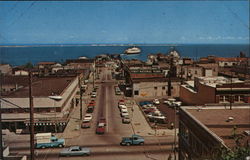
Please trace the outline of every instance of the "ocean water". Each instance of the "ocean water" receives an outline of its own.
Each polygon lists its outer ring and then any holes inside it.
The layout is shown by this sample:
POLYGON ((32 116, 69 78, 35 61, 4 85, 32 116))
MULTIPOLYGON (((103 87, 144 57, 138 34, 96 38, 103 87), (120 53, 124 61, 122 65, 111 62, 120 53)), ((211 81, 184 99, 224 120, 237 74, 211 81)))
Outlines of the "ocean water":
MULTIPOLYGON (((91 58, 101 54, 122 54, 129 46, 124 45, 122 46, 105 46, 75 45, 56 45, 46 46, 40 45, 42 46, 0 46, 0 63, 6 63, 16 66, 25 64, 28 62, 35 64, 41 61, 53 61, 61 63, 68 59, 73 59, 77 58, 81 56, 85 56, 91 58)), ((196 59, 210 55, 214 55, 222 57, 234 57, 238 56, 241 51, 249 57, 249 45, 178 45, 174 47, 179 53, 183 57, 190 57, 196 59)), ((167 54, 171 50, 172 46, 164 45, 137 45, 137 47, 141 48, 142 53, 135 55, 127 55, 121 56, 125 59, 139 59, 145 61, 148 54, 153 54, 160 53, 167 54)))

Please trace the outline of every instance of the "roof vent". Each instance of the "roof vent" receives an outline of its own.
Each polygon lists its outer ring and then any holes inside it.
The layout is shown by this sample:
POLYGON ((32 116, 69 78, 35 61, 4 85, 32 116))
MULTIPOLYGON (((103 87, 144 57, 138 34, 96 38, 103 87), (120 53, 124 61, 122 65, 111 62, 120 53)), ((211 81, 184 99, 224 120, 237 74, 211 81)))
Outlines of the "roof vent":
POLYGON ((229 116, 227 120, 227 122, 230 122, 234 120, 234 118, 230 116, 229 116))

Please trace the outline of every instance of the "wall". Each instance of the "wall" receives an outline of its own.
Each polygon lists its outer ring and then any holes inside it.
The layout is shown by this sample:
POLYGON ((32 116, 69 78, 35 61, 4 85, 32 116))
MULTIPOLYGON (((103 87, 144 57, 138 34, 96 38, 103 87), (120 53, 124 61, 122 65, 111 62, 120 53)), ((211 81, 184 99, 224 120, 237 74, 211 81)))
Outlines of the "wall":
MULTIPOLYGON (((133 86, 133 95, 135 98, 138 97, 149 97, 166 96, 167 94, 167 88, 168 90, 167 82, 142 82, 138 83, 134 83, 133 86), (138 90, 139 91, 139 95, 136 95, 135 96, 134 91, 138 90), (156 87, 158 88, 155 88, 156 87)), ((179 95, 179 82, 172 82, 172 96, 174 97, 178 97, 179 95)))
POLYGON ((218 149, 221 143, 217 138, 213 136, 202 126, 192 117, 188 114, 186 113, 189 112, 181 108, 179 112, 179 158, 180 160, 184 160, 184 156, 189 157, 189 159, 202 159, 211 158, 216 151, 218 151, 218 149))
POLYGON ((181 101, 188 105, 203 105, 207 103, 215 103, 216 101, 215 92, 215 88, 198 83, 197 90, 197 92, 193 92, 186 88, 187 87, 181 86, 180 89, 180 97, 181 101))

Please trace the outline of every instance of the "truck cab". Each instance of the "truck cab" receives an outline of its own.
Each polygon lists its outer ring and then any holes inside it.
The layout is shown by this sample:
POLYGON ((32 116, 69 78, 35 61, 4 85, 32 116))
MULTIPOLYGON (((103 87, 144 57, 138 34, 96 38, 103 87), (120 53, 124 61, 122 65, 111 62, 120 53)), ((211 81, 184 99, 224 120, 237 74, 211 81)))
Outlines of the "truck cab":
POLYGON ((144 138, 138 135, 134 135, 136 134, 132 135, 131 137, 123 137, 121 143, 119 144, 124 145, 128 145, 126 146, 135 145, 143 145, 144 143, 144 138))

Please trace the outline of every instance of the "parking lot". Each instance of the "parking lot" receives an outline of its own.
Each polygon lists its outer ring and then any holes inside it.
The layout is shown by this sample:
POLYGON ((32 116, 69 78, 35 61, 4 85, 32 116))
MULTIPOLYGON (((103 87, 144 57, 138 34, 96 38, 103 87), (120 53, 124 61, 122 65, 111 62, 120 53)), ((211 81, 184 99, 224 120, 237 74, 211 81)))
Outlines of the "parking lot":
POLYGON ((151 127, 154 128, 157 126, 157 128, 164 128, 173 129, 174 127, 178 128, 178 107, 173 107, 163 102, 167 100, 165 99, 158 99, 159 101, 157 104, 153 103, 154 99, 141 99, 136 101, 137 104, 141 110, 151 127), (151 113, 153 112, 156 113, 154 118, 150 118, 153 117, 150 115, 155 115, 151 113), (145 105, 149 105, 147 106, 145 108, 145 105))

